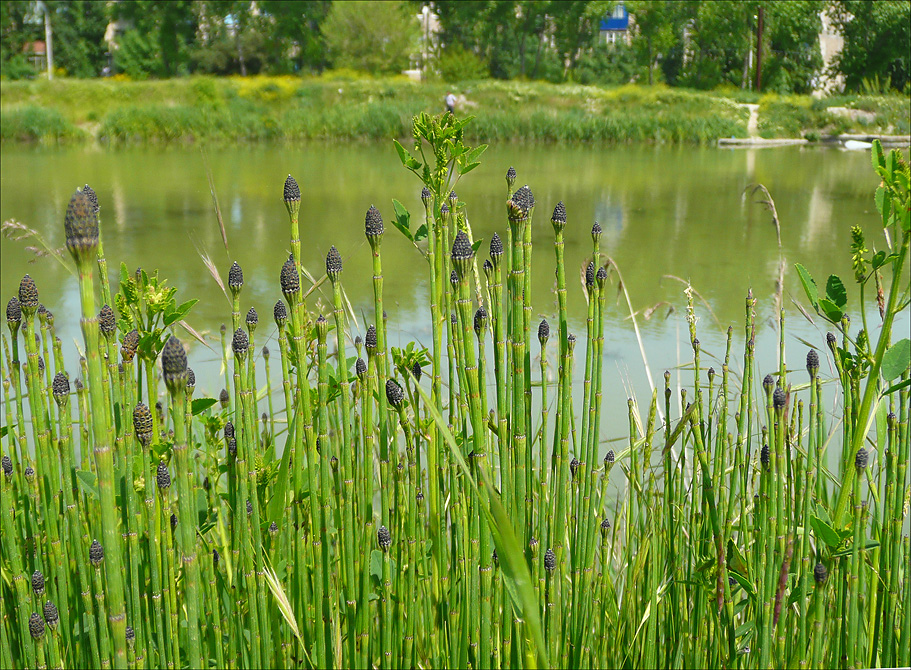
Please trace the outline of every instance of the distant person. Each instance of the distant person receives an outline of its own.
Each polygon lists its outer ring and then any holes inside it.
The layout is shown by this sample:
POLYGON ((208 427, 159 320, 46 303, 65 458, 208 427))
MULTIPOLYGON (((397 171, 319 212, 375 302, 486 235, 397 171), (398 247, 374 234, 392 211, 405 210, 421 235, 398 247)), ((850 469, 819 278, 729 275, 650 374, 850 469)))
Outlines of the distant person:
POLYGON ((445 102, 448 112, 453 115, 455 111, 456 99, 455 95, 451 92, 448 92, 445 99, 445 102))

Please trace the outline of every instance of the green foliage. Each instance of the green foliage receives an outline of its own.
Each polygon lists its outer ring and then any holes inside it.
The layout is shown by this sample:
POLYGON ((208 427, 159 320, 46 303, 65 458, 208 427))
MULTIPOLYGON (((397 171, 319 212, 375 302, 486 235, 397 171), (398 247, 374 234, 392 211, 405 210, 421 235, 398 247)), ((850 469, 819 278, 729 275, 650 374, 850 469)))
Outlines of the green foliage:
POLYGON ((115 53, 114 60, 114 66, 117 72, 123 73, 132 79, 139 80, 145 79, 157 73, 159 69, 157 47, 151 36, 137 29, 125 31, 119 41, 119 47, 115 53))
POLYGON ((39 142, 43 144, 53 144, 80 140, 84 139, 85 134, 76 127, 57 110, 29 105, 9 110, 4 110, 0 127, 0 140, 4 141, 31 142, 39 142))
POLYGON ((444 81, 454 83, 469 80, 475 80, 485 78, 489 72, 487 64, 473 52, 466 49, 461 44, 457 44, 452 47, 443 51, 435 62, 435 66, 444 81))
POLYGON ((419 35, 419 27, 406 4, 398 1, 364 3, 336 0, 331 7, 325 21, 321 24, 321 31, 328 47, 332 64, 337 67, 347 67, 376 74, 402 71, 407 68, 411 54, 415 52, 419 35))
POLYGON ((852 91, 861 91, 864 79, 891 83, 891 87, 898 91, 904 91, 911 81, 911 4, 904 0, 878 0, 872 3, 865 0, 832 0, 830 6, 834 24, 845 40, 844 48, 836 57, 834 72, 844 75, 846 88, 852 91))
POLYGON ((619 85, 631 82, 641 70, 637 64, 635 50, 621 43, 615 44, 598 44, 591 51, 581 56, 575 69, 572 74, 575 81, 585 85, 619 85))
POLYGON ((87 0, 46 0, 46 4, 51 12, 52 17, 54 65, 66 71, 67 76, 83 78, 98 77, 106 62, 107 45, 104 40, 108 19, 106 4, 87 0))

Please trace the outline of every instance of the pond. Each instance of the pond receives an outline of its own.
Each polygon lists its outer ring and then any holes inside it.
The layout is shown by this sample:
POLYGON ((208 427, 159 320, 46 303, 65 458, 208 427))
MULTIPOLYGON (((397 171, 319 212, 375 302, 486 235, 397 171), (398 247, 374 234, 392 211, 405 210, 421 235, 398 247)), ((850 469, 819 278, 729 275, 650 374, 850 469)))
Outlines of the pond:
MULTIPOLYGON (((791 301, 807 304, 793 266, 799 261, 821 282, 832 272, 850 281, 850 226, 863 225, 870 248, 884 246, 871 199, 876 183, 868 153, 816 148, 735 149, 616 146, 596 148, 510 145, 487 150, 481 166, 457 184, 476 237, 488 242, 493 231, 505 232, 505 172, 511 164, 536 196, 532 261, 535 320, 555 315, 553 231, 548 218, 560 199, 567 208, 566 248, 570 330, 584 340, 586 308, 578 272, 591 254, 590 226, 597 220, 603 228, 601 250, 617 263, 636 318, 653 381, 660 387, 664 369, 673 370, 674 384, 691 385, 692 372, 679 368, 692 359, 685 316, 685 280, 698 292, 697 311, 704 366, 720 370, 728 324, 735 326, 732 372, 740 372, 743 346, 744 299, 751 287, 757 299, 757 356, 759 377, 777 368, 776 283, 781 263, 784 267, 783 302, 787 318, 787 363, 802 383, 806 341, 825 347, 825 323, 810 324, 791 301), (780 248, 770 213, 744 190, 756 182, 767 186, 782 224, 780 248)), ((209 254, 225 278, 231 261, 238 260, 245 273, 242 312, 254 306, 261 316, 256 349, 265 344, 277 353, 272 307, 281 296, 277 276, 290 247, 287 217, 280 193, 288 172, 298 179, 303 194, 300 218, 304 265, 319 277, 327 250, 333 243, 344 257, 344 286, 359 321, 353 331, 363 333, 373 314, 370 251, 364 236, 364 212, 375 203, 386 221, 383 258, 391 346, 403 346, 411 339, 430 347, 427 265, 409 242, 391 226, 393 197, 401 201, 413 215, 412 229, 424 219, 417 179, 401 167, 391 143, 377 144, 306 144, 299 146, 244 146, 216 149, 182 148, 107 150, 102 148, 48 149, 4 147, 0 161, 0 220, 14 219, 37 230, 53 246, 63 245, 63 216, 73 189, 87 182, 99 193, 105 250, 113 281, 123 260, 128 268, 156 269, 178 290, 177 301, 200 298, 188 322, 210 340, 211 350, 187 338, 199 394, 216 395, 220 389, 219 325, 230 322, 230 305, 206 269, 200 254, 209 254), (225 251, 213 204, 206 165, 220 206, 230 251, 225 251)), ((650 394, 643 358, 617 274, 613 276, 605 324, 604 440, 625 439, 628 433, 626 397, 634 395, 647 406, 650 394)), ((36 279, 42 301, 54 314, 70 371, 77 367, 74 340, 80 343, 77 282, 60 263, 25 251, 27 243, 3 239, 0 249, 2 298, 5 305, 26 271, 36 279)), ((895 324, 895 333, 909 332, 908 311, 895 324)), ((581 402, 582 373, 577 372, 575 398, 581 402)), ((281 372, 276 355, 271 368, 276 380, 281 372)), ((831 364, 823 361, 821 374, 831 376, 831 364)), ((857 294, 849 285, 850 303, 856 307, 857 294)), ((557 347, 552 337, 549 354, 553 363, 557 347)), ((575 360, 584 362, 584 348, 578 347, 575 360)))

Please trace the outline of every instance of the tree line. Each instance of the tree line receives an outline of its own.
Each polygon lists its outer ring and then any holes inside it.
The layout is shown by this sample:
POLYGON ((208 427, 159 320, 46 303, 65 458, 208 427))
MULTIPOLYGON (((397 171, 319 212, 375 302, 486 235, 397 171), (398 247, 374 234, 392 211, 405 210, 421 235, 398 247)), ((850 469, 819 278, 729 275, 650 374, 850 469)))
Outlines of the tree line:
POLYGON ((901 0, 627 0, 625 7, 633 18, 628 39, 605 40, 600 23, 616 8, 616 0, 458 0, 369 2, 269 0, 128 0, 117 2, 82 0, 4 0, 0 5, 0 75, 9 79, 37 76, 26 46, 45 39, 45 18, 52 29, 54 63, 57 73, 81 79, 119 73, 134 78, 160 78, 200 74, 311 74, 334 68, 384 75, 413 67, 448 81, 486 78, 572 81, 585 84, 656 83, 710 89, 722 86, 802 93, 815 89, 823 76, 842 75, 847 90, 908 90, 911 67, 911 2, 901 0), (824 10, 845 44, 830 70, 825 70, 819 40, 824 10), (440 26, 435 35, 422 12, 426 6, 440 26), (112 22, 117 30, 113 48, 104 38, 112 22))

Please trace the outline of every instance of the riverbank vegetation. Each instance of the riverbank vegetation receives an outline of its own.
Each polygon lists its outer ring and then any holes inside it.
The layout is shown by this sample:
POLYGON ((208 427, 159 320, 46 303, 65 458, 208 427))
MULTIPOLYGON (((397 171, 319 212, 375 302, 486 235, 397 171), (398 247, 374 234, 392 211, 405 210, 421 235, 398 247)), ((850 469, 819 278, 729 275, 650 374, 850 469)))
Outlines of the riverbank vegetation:
POLYGON ((853 277, 816 282, 800 264, 804 313, 831 332, 795 351, 781 311, 777 365, 762 371, 755 362, 756 299, 744 286, 743 322, 728 328, 726 350, 711 362, 700 344, 694 291, 686 289, 688 363, 656 380, 645 365, 652 394, 628 400, 627 441, 603 443, 602 395, 615 378, 604 367, 604 304, 624 291, 620 268, 601 248, 601 227, 592 225, 590 248, 564 247, 564 230, 591 224, 574 219, 572 203, 540 203, 513 167, 505 172, 503 228, 490 241, 473 238, 470 206, 454 190, 478 165, 486 146, 468 143, 464 119, 419 115, 397 157, 416 177, 424 212, 408 212, 397 199, 383 212, 365 202, 364 233, 372 253, 370 267, 350 267, 332 245, 320 270, 302 267, 300 218, 317 211, 292 176, 274 188, 276 213, 288 212, 288 239, 270 285, 275 301, 270 320, 244 305, 249 287, 239 264, 210 271, 226 297, 220 341, 197 343, 190 300, 149 269, 109 271, 99 235, 107 207, 87 185, 73 194, 60 229, 78 279, 83 335, 79 370, 65 370, 52 314, 40 304, 40 287, 26 275, 7 304, 0 373, 3 381, 1 650, 2 667, 543 667, 896 667, 911 661, 911 548, 900 532, 907 519, 911 342, 892 330, 894 316, 908 308, 909 172, 905 156, 874 146, 876 238, 853 228, 853 277), (432 339, 390 347, 383 277, 399 272, 428 272, 432 339), (223 362, 222 388, 199 388, 187 362, 187 346, 209 346, 223 362), (383 267, 383 236, 400 234, 414 243, 414 268, 383 267), (375 302, 364 325, 351 312, 344 289, 357 281, 372 287, 375 302), (529 304, 532 271, 554 276, 554 296, 546 305, 529 304), (582 290, 588 315, 582 332, 570 332, 566 295, 582 290), (542 244, 545 228, 555 255, 544 267, 531 266, 532 243, 542 244), (267 320, 276 324, 278 347, 260 350, 267 320), (858 283, 860 299, 849 305, 845 281, 858 283), (269 366, 281 366, 281 386, 271 387, 269 366), (585 360, 581 378, 573 379, 575 357, 585 360))
MULTIPOLYGON (((449 87, 442 84, 417 84, 402 78, 369 78, 350 71, 313 78, 281 77, 214 78, 196 77, 163 81, 78 80, 1 82, 3 112, 0 128, 2 141, 57 143, 94 140, 109 144, 192 142, 279 141, 310 139, 348 140, 410 137, 412 116, 421 112, 440 110, 449 87)), ((704 92, 660 86, 603 87, 562 84, 486 80, 468 83, 456 90, 460 97, 458 116, 473 115, 477 120, 464 131, 472 141, 712 143, 720 137, 746 137, 749 112, 738 103, 759 101, 760 131, 769 137, 822 136, 831 132, 908 133, 911 100, 902 96, 862 96, 814 100, 809 97, 746 96, 739 92, 704 92), (872 112, 858 117, 831 115, 826 109, 834 104, 872 112)))

